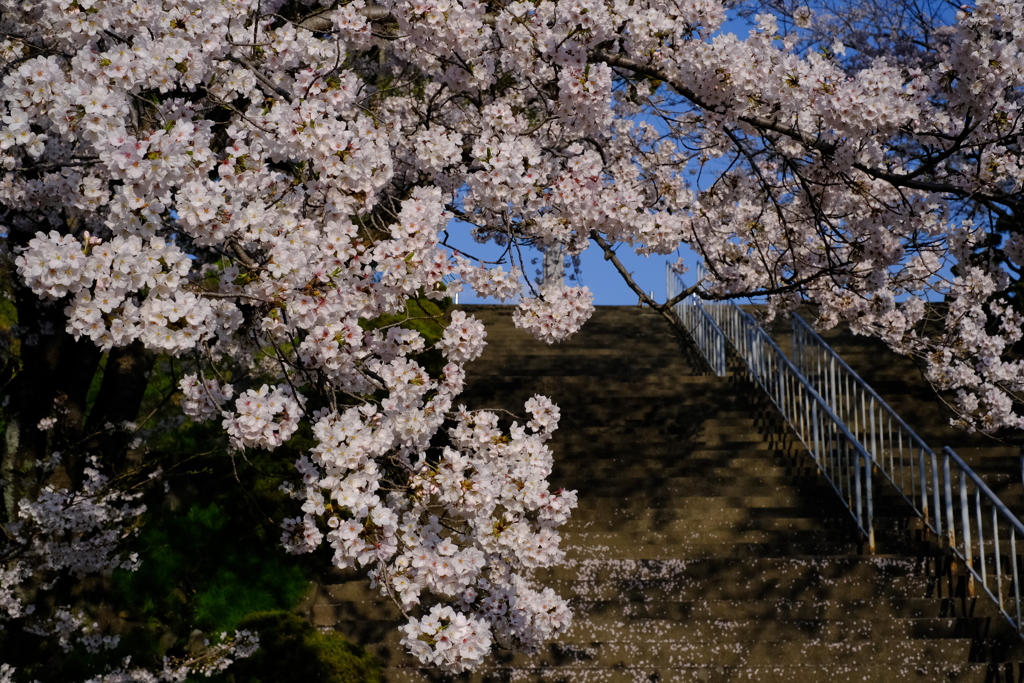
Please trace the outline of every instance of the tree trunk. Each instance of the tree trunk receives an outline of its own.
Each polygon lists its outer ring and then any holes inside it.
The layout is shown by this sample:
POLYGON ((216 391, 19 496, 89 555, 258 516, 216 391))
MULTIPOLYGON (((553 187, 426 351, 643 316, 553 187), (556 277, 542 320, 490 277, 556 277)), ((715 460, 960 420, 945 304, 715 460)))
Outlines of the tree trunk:
POLYGON ((137 341, 125 347, 115 348, 109 353, 99 392, 87 420, 85 430, 86 437, 84 448, 85 453, 99 455, 116 473, 125 469, 125 460, 132 435, 121 427, 124 422, 134 421, 138 415, 156 358, 154 354, 137 341), (113 425, 113 429, 107 429, 107 425, 113 425))
MULTIPOLYGON (((75 341, 65 330, 66 322, 60 303, 45 303, 29 290, 19 287, 15 291, 15 302, 21 334, 21 368, 11 382, 2 462, 0 468, 4 482, 3 495, 3 508, 7 518, 13 518, 19 500, 27 496, 34 496, 40 483, 37 461, 46 459, 65 442, 72 443, 77 440, 84 419, 88 390, 101 356, 99 349, 88 340, 75 341), (39 429, 40 421, 49 417, 58 418, 54 430, 44 431, 39 429), (53 435, 59 436, 54 444, 53 435)), ((72 450, 65 453, 73 462, 75 455, 72 450)))

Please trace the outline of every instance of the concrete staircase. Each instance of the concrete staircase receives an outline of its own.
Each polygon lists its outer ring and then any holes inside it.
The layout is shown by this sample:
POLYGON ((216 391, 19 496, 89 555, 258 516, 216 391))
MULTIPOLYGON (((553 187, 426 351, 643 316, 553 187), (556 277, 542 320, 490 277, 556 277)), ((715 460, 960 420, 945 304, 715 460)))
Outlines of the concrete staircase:
MULTIPOLYGON (((567 343, 548 347, 513 328, 510 307, 465 307, 489 326, 489 345, 483 357, 468 368, 472 383, 464 397, 471 408, 503 408, 522 415, 524 401, 537 392, 550 396, 561 407, 562 423, 553 444, 556 461, 551 486, 578 489, 580 506, 562 533, 569 559, 563 566, 538 573, 537 579, 571 599, 576 618, 570 633, 535 657, 496 652, 485 669, 459 679, 478 681, 938 681, 1020 681, 1021 642, 986 598, 966 599, 963 580, 902 503, 878 482, 876 501, 877 554, 869 555, 844 506, 734 359, 730 377, 712 377, 655 313, 635 308, 601 307, 579 334, 567 343)), ((328 576, 310 605, 310 618, 321 627, 338 629, 382 658, 388 683, 444 679, 419 667, 399 647, 398 611, 350 573, 328 576)))

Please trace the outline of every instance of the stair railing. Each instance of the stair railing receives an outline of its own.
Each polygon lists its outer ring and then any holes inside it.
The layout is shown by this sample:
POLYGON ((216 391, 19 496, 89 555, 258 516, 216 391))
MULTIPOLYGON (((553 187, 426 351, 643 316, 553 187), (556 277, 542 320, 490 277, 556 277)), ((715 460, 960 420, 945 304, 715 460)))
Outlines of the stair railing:
POLYGON ((942 468, 945 509, 950 549, 962 561, 967 572, 966 594, 972 598, 976 592, 976 582, 980 582, 983 589, 996 604, 1003 615, 1015 628, 1024 637, 1024 623, 1021 618, 1021 592, 1017 551, 1017 538, 1024 540, 1024 525, 1000 500, 970 467, 950 448, 943 449, 942 468), (1010 563, 1009 578, 1004 579, 1004 562, 1010 563), (953 494, 954 477, 957 481, 958 495, 953 494), (952 477, 950 463, 954 465, 952 477))
POLYGON ((868 542, 870 552, 874 553, 876 548, 873 520, 873 497, 871 473, 874 463, 871 455, 782 351, 751 315, 734 303, 706 306, 746 364, 750 373, 783 415, 814 460, 820 471, 846 505, 855 523, 868 542))
MULTIPOLYGON (((726 357, 725 336, 715 321, 707 312, 698 297, 692 295, 672 307, 673 311, 690 336, 716 376, 721 377, 726 375, 726 357)), ((666 264, 666 288, 668 299, 672 299, 684 290, 684 285, 668 264, 666 264)))
MULTIPOLYGON (((874 553, 872 474, 876 467, 911 507, 934 535, 965 566, 967 582, 966 595, 974 598, 978 583, 1023 638, 1021 565, 1017 553, 1017 539, 1024 541, 1024 524, 949 446, 938 457, 863 379, 846 364, 800 317, 793 313, 793 363, 751 316, 734 303, 702 304, 695 295, 682 302, 712 319, 719 334, 726 337, 746 364, 750 373, 778 408, 840 498, 845 501, 860 531, 866 536, 874 553)), ((682 282, 669 270, 670 293, 682 291, 682 282)), ((703 279, 703 268, 698 268, 698 278, 703 279)))
POLYGON ((960 560, 967 571, 967 595, 974 598, 978 582, 1018 633, 1024 633, 1024 623, 1021 618, 1021 589, 1018 578, 1017 538, 1024 540, 1024 525, 968 465, 948 446, 938 457, 886 403, 804 320, 794 313, 792 317, 794 362, 838 417, 842 419, 869 452, 883 474, 941 542, 960 560), (1011 571, 1012 580, 1003 580, 1004 569, 1011 571), (1004 561, 1010 561, 1010 568, 1003 568, 1004 561))
MULTIPOLYGON (((755 320, 735 304, 702 304, 696 296, 690 296, 679 305, 685 310, 676 313, 682 319, 685 312, 698 320, 701 314, 709 319, 720 337, 728 340, 746 364, 750 373, 783 415, 831 485, 846 504, 858 528, 867 540, 871 552, 876 551, 873 524, 873 500, 870 473, 873 465, 871 456, 831 409, 818 393, 755 320)), ((674 283, 668 290, 670 298, 684 288, 677 275, 669 270, 669 281, 674 283)), ((698 346, 708 361, 712 362, 699 341, 698 346)), ((724 375, 724 347, 721 367, 724 375)))
MULTIPOLYGON (((862 378, 796 313, 792 313, 793 347, 792 357, 796 366, 871 455, 883 474, 937 537, 943 538, 943 523, 940 506, 942 495, 938 457, 928 446, 862 378)), ((946 541, 951 547, 954 543, 950 536, 946 541)))

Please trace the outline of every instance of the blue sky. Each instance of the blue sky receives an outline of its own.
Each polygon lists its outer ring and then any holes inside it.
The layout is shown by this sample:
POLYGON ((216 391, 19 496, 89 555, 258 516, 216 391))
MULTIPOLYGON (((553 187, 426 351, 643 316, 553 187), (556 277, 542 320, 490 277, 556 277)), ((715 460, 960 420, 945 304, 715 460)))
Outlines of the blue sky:
MULTIPOLYGON (((599 305, 635 305, 638 301, 637 295, 628 287, 611 262, 604 260, 602 249, 592 244, 581 256, 580 284, 587 286, 594 294, 594 304, 599 305)), ((676 260, 676 257, 656 256, 645 257, 636 255, 629 247, 622 245, 616 253, 627 269, 633 273, 634 280, 649 293, 653 291, 658 302, 665 301, 665 263, 676 260)), ((503 248, 491 243, 481 245, 472 240, 469 234, 470 225, 454 221, 448 228, 450 245, 475 257, 487 260, 495 260, 501 256, 503 248)), ((542 257, 539 251, 525 247, 522 252, 527 264, 531 278, 540 267, 542 257), (529 264, 532 259, 537 259, 536 265, 529 264)), ((495 300, 478 297, 469 287, 459 297, 459 303, 500 303, 495 300)), ((683 256, 687 265, 693 270, 697 262, 691 251, 683 256)), ((688 284, 692 284, 693 272, 683 276, 688 284)), ((503 269, 510 270, 508 264, 503 269)))

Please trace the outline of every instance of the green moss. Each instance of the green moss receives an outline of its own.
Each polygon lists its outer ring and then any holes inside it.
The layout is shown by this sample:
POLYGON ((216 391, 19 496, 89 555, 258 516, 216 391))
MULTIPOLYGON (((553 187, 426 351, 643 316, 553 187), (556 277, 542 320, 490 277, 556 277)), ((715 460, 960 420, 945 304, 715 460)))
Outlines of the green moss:
POLYGON ((220 569, 214 574, 205 590, 197 593, 193 601, 196 623, 210 632, 232 630, 243 617, 254 612, 290 607, 296 603, 309 587, 309 581, 299 567, 281 562, 272 562, 268 565, 264 559, 256 558, 236 559, 231 563, 238 570, 220 569))
POLYGON ((345 640, 339 633, 318 631, 297 615, 279 611, 253 614, 240 622, 238 627, 257 632, 260 639, 260 648, 252 657, 236 662, 231 668, 229 678, 238 682, 257 683, 379 683, 381 678, 379 666, 374 659, 361 648, 345 640))

